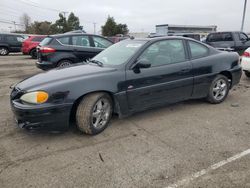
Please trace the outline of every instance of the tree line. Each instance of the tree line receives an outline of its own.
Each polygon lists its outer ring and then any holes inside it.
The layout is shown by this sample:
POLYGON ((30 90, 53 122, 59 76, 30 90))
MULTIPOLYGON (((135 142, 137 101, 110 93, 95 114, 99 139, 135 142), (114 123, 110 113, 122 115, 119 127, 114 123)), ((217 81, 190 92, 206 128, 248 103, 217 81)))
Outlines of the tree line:
MULTIPOLYGON (((79 17, 77 17, 72 11, 67 18, 61 13, 59 13, 59 18, 53 23, 54 22, 44 21, 36 21, 32 22, 30 16, 26 13, 21 16, 20 20, 23 25, 23 30, 19 31, 14 31, 17 32, 31 34, 49 35, 63 33, 75 30, 82 30, 83 26, 80 25, 80 22, 79 17)), ((129 31, 127 26, 126 24, 116 23, 114 17, 108 16, 107 20, 103 26, 101 26, 101 31, 103 36, 114 36, 118 34, 127 35, 129 31)))

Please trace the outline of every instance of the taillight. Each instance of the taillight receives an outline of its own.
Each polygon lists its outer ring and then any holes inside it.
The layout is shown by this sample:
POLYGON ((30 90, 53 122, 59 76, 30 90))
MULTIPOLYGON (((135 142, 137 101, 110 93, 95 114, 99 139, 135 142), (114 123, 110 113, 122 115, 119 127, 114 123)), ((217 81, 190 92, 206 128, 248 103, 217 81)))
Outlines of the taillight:
POLYGON ((242 56, 245 57, 250 57, 250 52, 244 52, 242 56))
POLYGON ((56 50, 54 48, 46 47, 40 47, 39 51, 41 52, 39 53, 54 53, 56 50))

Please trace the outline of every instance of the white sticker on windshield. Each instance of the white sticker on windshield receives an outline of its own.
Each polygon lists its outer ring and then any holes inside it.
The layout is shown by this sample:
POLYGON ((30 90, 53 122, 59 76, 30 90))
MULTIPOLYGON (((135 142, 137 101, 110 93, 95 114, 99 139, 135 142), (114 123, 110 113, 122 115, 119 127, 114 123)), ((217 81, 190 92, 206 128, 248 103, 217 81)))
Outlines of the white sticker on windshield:
POLYGON ((126 47, 129 48, 137 48, 141 46, 143 44, 127 44, 126 47))

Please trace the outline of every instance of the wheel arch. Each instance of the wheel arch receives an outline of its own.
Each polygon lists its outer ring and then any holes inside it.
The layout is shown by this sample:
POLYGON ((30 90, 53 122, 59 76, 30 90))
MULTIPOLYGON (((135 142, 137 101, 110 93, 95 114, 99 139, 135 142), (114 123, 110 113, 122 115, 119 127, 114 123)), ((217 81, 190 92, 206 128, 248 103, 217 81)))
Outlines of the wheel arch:
POLYGON ((70 114, 70 119, 71 121, 75 121, 75 116, 77 108, 79 104, 85 96, 90 94, 97 93, 101 92, 106 93, 109 95, 112 101, 113 107, 113 113, 121 114, 120 113, 119 108, 119 104, 115 98, 113 93, 109 91, 105 90, 97 90, 99 91, 94 91, 86 93, 77 98, 74 102, 71 109, 70 114))
POLYGON ((57 67, 61 61, 63 61, 67 60, 73 62, 71 63, 75 63, 75 61, 71 58, 63 58, 59 60, 58 60, 56 64, 57 67))
POLYGON ((31 55, 32 50, 35 50, 37 48, 35 47, 31 48, 29 51, 29 55, 31 55))
POLYGON ((232 86, 233 78, 231 72, 229 71, 223 71, 219 73, 219 74, 223 75, 228 78, 230 85, 230 89, 232 86))

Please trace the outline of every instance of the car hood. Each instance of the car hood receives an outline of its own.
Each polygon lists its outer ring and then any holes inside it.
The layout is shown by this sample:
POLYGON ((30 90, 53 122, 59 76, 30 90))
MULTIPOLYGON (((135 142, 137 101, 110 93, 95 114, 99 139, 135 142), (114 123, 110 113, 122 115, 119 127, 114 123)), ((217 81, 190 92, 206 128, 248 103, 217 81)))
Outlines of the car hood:
POLYGON ((17 84, 16 87, 17 87, 22 90, 32 90, 40 86, 45 85, 70 79, 75 79, 83 77, 87 77, 97 75, 104 73, 111 72, 117 70, 114 68, 106 67, 102 67, 95 65, 90 65, 78 64, 72 66, 63 68, 55 69, 48 71, 49 72, 40 73, 24 80, 17 84))

